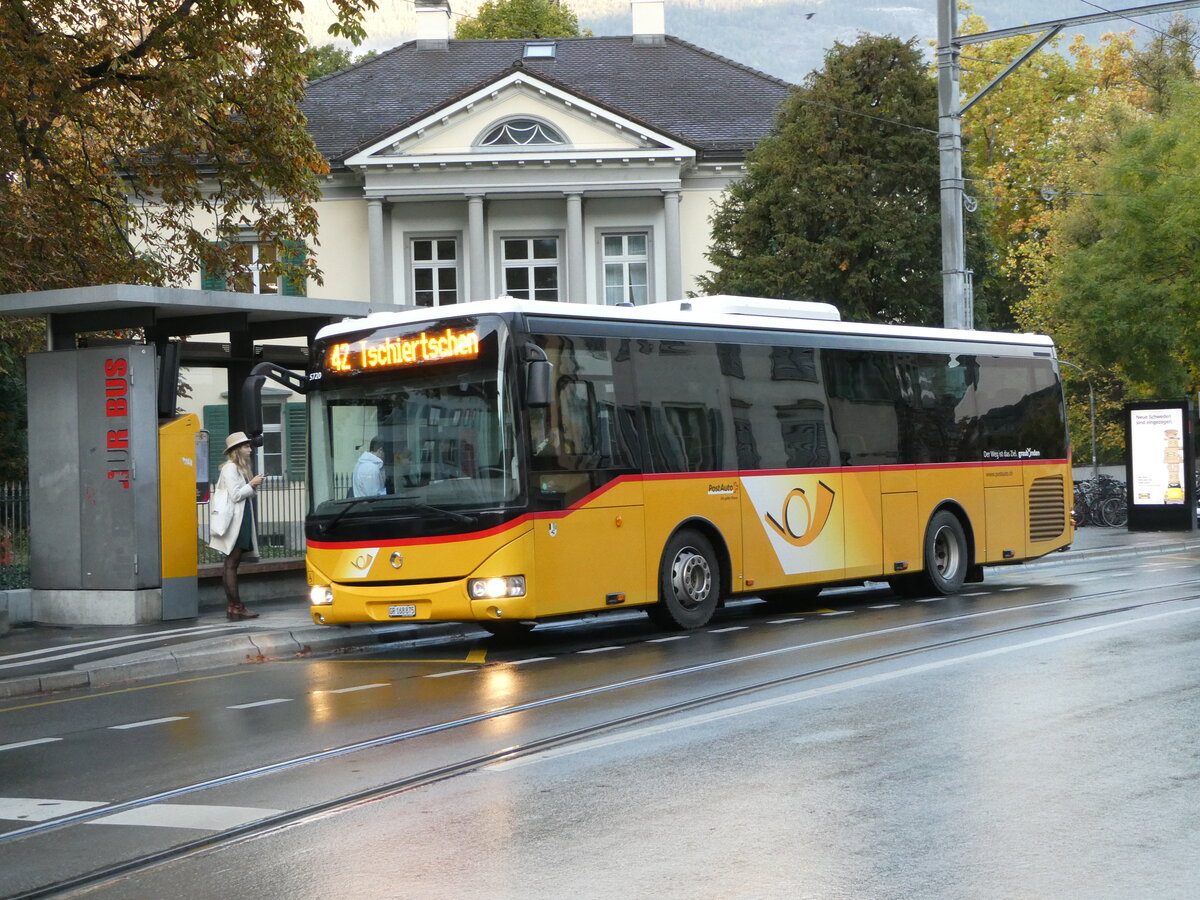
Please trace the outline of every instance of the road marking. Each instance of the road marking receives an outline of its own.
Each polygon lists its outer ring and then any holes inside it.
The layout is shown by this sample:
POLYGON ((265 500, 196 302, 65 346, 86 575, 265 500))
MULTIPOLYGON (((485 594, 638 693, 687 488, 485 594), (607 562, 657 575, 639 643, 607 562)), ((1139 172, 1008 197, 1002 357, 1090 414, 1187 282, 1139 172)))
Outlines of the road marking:
POLYGON ((928 603, 937 602, 945 598, 939 596, 937 596, 939 597, 920 598, 916 598, 913 602, 922 603, 928 603))
POLYGON ((319 691, 313 693, 324 693, 339 694, 355 692, 391 686, 391 682, 377 682, 367 684, 325 691, 319 691))
POLYGON ((624 646, 615 645, 607 646, 576 651, 580 654, 587 654, 600 653, 624 649, 624 646))
POLYGON ((108 801, 79 801, 31 798, 10 798, 0 797, 0 820, 6 820, 30 822, 41 822, 108 805, 108 801))
POLYGON ((984 596, 991 592, 989 591, 978 591, 974 592, 964 593, 957 596, 966 597, 973 597, 984 596))
POLYGON ((234 709, 239 710, 265 706, 283 703, 292 702, 292 698, 275 698, 266 700, 228 706, 227 709, 234 709))
POLYGON ((89 821, 87 825, 118 825, 175 828, 216 831, 225 830, 283 813, 277 809, 226 806, 161 803, 148 806, 130 809, 89 821))
POLYGON ((895 608, 901 605, 898 603, 886 603, 882 604, 878 604, 869 606, 870 609, 882 609, 895 608))
POLYGON ((801 622, 805 621, 804 616, 798 616, 793 618, 770 620, 769 619, 768 624, 790 624, 796 622, 801 622))
POLYGON ((422 677, 429 678, 440 678, 463 674, 470 674, 479 671, 478 669, 458 669, 456 670, 428 674, 422 677))
POLYGON ((731 626, 715 629, 709 629, 707 633, 714 634, 719 634, 742 630, 746 630, 749 626, 731 626))
POLYGON ((26 747, 61 741, 63 738, 55 737, 36 739, 13 743, 0 745, 0 752, 18 749, 26 747))
POLYGON ((183 721, 189 717, 172 716, 114 726, 109 726, 109 730, 125 730, 138 728, 178 721, 183 721))
POLYGON ((801 690, 779 697, 747 702, 723 709, 718 709, 605 736, 488 765, 481 771, 501 771, 526 766, 599 748, 628 742, 743 715, 786 706, 814 698, 893 681, 898 679, 1073 639, 1117 628, 1144 623, 1172 616, 1200 613, 1200 606, 1170 611, 1128 621, 1112 622, 1007 646, 985 650, 853 679, 844 682, 801 690))
POLYGON ((109 638, 0 656, 0 670, 45 664, 101 652, 153 643, 184 634, 202 636, 225 630, 228 626, 204 626, 187 629, 176 629, 145 636, 127 636, 120 638, 109 638))
POLYGON ((521 665, 553 660, 553 657, 536 657, 534 658, 530 658, 519 660, 514 660, 507 663, 510 665, 521 665))
POLYGON ((662 643, 688 639, 691 635, 671 635, 664 637, 649 639, 645 642, 650 643, 662 643))
POLYGON ((848 610, 844 610, 842 611, 824 611, 819 613, 820 616, 827 617, 849 615, 853 612, 848 610))
POLYGON ((1023 586, 1014 586, 1000 589, 1000 592, 1009 592, 1025 590, 1026 588, 1023 586))
POLYGON ((74 703, 87 700, 94 700, 121 694, 156 689, 200 682, 208 680, 236 677, 244 677, 254 670, 248 666, 246 670, 203 676, 153 684, 118 689, 79 696, 40 701, 16 706, 0 708, 0 713, 13 712, 22 710, 66 703, 74 703))

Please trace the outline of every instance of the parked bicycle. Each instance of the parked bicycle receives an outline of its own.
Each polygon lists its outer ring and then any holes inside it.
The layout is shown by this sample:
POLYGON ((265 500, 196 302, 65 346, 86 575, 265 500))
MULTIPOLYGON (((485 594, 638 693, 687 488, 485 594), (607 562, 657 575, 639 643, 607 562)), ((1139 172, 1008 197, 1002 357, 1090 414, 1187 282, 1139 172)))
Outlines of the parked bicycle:
POLYGON ((1073 514, 1076 527, 1095 525, 1111 527, 1120 527, 1125 525, 1128 519, 1128 510, 1125 482, 1102 474, 1097 477, 1074 482, 1074 505, 1073 514))

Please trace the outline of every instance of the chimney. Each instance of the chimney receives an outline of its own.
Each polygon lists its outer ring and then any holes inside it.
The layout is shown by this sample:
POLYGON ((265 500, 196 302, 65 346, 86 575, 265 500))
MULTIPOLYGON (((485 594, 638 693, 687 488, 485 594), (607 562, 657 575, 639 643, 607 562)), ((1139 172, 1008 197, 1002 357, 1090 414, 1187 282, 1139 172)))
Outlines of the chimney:
POLYGON ((632 28, 633 44, 638 45, 663 45, 665 41, 665 0, 630 0, 632 13, 632 28))
POLYGON ((415 7, 417 27, 417 48, 424 50, 447 50, 451 32, 450 25, 451 12, 448 0, 415 0, 415 7))

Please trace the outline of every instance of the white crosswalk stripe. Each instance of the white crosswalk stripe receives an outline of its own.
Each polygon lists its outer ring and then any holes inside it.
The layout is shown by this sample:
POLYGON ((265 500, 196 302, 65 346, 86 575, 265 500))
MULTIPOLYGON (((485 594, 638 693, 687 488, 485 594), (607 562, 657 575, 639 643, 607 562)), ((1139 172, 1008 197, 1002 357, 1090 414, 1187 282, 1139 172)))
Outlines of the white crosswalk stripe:
POLYGON ((191 829, 196 830, 221 831, 279 814, 281 810, 266 808, 161 803, 134 808, 92 820, 87 825, 112 825, 191 829))

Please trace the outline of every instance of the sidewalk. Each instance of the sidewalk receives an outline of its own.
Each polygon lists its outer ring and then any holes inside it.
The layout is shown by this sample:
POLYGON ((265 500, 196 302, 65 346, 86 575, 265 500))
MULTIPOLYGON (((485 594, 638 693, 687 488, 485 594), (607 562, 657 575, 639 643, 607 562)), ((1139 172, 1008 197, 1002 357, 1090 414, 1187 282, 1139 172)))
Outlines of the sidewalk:
MULTIPOLYGON (((223 611, 207 611, 194 619, 126 627, 73 627, 17 626, 0 638, 0 700, 71 688, 98 687, 153 678, 164 678, 213 668, 342 652, 380 645, 411 646, 484 636, 482 630, 466 623, 401 623, 344 627, 317 626, 311 621, 305 596, 291 596, 249 604, 261 617, 240 622, 228 622, 223 611)), ((1024 565, 1035 566, 1057 565, 1088 559, 1148 555, 1200 548, 1200 532, 1129 532, 1124 529, 1089 527, 1078 530, 1072 548, 1024 565)))

